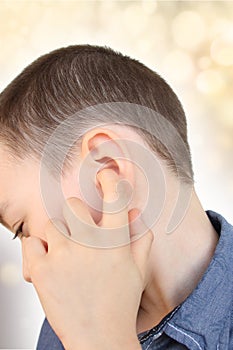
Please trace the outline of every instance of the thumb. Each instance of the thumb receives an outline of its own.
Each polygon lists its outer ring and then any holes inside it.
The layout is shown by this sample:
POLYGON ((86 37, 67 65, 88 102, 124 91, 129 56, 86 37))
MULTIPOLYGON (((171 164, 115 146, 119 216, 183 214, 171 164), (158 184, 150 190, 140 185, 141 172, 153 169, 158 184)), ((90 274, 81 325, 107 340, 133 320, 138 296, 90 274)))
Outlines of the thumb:
POLYGON ((147 270, 148 262, 154 236, 153 232, 148 228, 142 219, 140 211, 137 209, 132 209, 129 213, 129 223, 131 243, 131 251, 135 262, 141 274, 142 279, 145 280, 147 270))

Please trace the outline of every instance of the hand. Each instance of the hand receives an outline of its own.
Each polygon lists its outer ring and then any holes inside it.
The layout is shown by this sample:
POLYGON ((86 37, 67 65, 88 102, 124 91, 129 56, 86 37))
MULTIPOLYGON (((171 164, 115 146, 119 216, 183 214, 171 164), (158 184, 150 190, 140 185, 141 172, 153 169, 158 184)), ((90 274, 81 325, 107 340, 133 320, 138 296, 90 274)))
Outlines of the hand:
MULTIPOLYGON (((117 178, 114 171, 102 170, 99 179, 103 193, 103 213, 101 221, 97 226, 94 222, 85 204, 77 198, 70 198, 64 208, 64 216, 71 235, 77 236, 80 222, 87 222, 89 231, 94 237, 96 228, 109 229, 110 234, 112 229, 125 225, 124 233, 129 244, 113 248, 104 248, 88 247, 73 241, 60 233, 51 220, 46 225, 45 232, 48 246, 47 250, 42 241, 36 237, 23 238, 27 263, 32 281, 36 289, 48 320, 66 349, 71 350, 75 349, 90 350, 104 349, 119 350, 127 349, 134 350, 141 349, 136 332, 136 321, 142 293, 145 288, 148 258, 153 238, 152 232, 148 230, 142 237, 130 243, 130 239, 137 231, 137 227, 131 223, 138 211, 133 209, 128 213, 127 207, 115 214, 105 213, 105 204, 114 194, 117 178)), ((143 221, 139 220, 139 225, 144 225, 143 221)))

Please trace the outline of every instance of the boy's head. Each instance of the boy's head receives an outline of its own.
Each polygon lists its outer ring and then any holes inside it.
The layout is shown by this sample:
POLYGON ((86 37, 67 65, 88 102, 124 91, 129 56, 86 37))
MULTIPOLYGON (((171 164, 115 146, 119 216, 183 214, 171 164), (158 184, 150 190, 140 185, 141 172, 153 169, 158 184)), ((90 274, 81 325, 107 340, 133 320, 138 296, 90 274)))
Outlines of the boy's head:
MULTIPOLYGON (((112 50, 108 48, 86 45, 78 45, 59 49, 41 57, 26 68, 0 95, 0 141, 9 151, 13 156, 17 156, 22 159, 31 154, 40 158, 43 153, 44 147, 49 137, 59 124, 77 112, 91 106, 113 102, 125 102, 149 108, 161 115, 174 126, 184 143, 189 154, 189 146, 187 140, 187 128, 185 114, 177 97, 170 87, 160 76, 137 61, 112 50)), ((190 154, 186 157, 180 153, 179 144, 173 139, 173 147, 176 154, 176 162, 167 148, 168 141, 164 139, 163 143, 155 137, 158 125, 155 117, 150 119, 148 115, 139 115, 135 124, 135 115, 119 115, 115 117, 113 112, 104 117, 99 115, 82 118, 81 113, 76 127, 81 137, 85 131, 99 123, 107 123, 118 122, 137 126, 137 131, 154 152, 167 162, 170 169, 176 173, 179 166, 179 175, 186 181, 192 180, 193 175, 190 154)), ((60 140, 56 156, 59 156, 59 148, 66 145, 69 133, 60 140)), ((51 159, 50 167, 55 169, 57 159, 51 159)))
MULTIPOLYGON (((61 172, 60 166, 64 159, 62 174, 71 173, 73 165, 78 159, 77 155, 84 157, 102 141, 110 141, 119 136, 146 145, 166 166, 170 174, 186 183, 192 183, 193 175, 190 152, 187 137, 187 128, 185 114, 177 97, 170 87, 160 76, 137 61, 105 47, 78 45, 59 49, 41 57, 26 68, 0 95, 0 146, 1 166, 0 187, 1 195, 0 206, 5 202, 18 201, 17 208, 10 202, 8 209, 13 208, 4 223, 12 228, 12 222, 28 220, 28 230, 36 228, 37 220, 40 220, 42 206, 38 209, 40 194, 36 189, 37 184, 39 190, 38 163, 45 152, 45 145, 51 142, 51 136, 59 130, 60 125, 64 125, 53 144, 51 153, 47 152, 45 165, 56 180, 61 172), (27 198, 30 202, 28 205, 29 211, 23 213, 21 209, 27 198), (32 221, 30 212, 33 208, 37 213, 32 221), (105 123, 111 126, 105 134, 105 123), (75 123, 71 125, 70 120, 75 115, 75 123)), ((72 181, 64 181, 64 187, 67 195, 71 194, 72 181)), ((111 141, 100 161, 112 160, 107 149, 111 149, 111 141)), ((120 163, 112 161, 112 168, 121 167, 120 163)), ((76 181, 76 175, 74 171, 72 180, 76 181)), ((132 171, 122 165, 125 171, 132 171)))

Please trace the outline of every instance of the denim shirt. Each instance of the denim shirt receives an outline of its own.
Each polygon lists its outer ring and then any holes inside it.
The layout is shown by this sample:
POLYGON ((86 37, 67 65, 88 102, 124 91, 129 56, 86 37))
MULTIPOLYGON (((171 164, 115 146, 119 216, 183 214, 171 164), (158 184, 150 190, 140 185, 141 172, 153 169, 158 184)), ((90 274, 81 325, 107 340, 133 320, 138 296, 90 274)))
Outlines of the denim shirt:
MULTIPOLYGON (((213 226, 220 236, 214 255, 208 267, 198 285, 182 304, 178 306, 171 312, 157 325, 153 328, 137 335, 143 350, 180 350, 184 349, 197 350, 233 350, 233 245, 233 227, 220 215, 212 211, 207 211, 207 214, 213 226)), ((45 318, 37 345, 37 350, 64 350, 64 348, 45 318)))

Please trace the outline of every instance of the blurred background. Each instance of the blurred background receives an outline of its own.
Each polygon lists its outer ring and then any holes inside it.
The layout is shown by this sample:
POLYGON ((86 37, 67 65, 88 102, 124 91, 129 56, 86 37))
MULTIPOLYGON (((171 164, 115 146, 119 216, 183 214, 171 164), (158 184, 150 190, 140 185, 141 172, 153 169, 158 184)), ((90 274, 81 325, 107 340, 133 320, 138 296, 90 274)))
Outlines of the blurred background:
MULTIPOLYGON (((0 64, 0 91, 4 88, 23 68, 39 56, 59 47, 84 43, 106 45, 139 60, 162 75, 173 88, 182 102, 188 118, 189 136, 192 151, 195 175, 196 188, 205 209, 210 209, 220 212, 233 223, 233 113, 233 1, 223 1, 21 1, 1 0, 0 5, 0 43, 1 47, 0 64)), ((34 349, 43 317, 43 313, 36 295, 31 285, 23 281, 21 270, 21 257, 19 240, 11 241, 12 235, 0 225, 0 349, 34 349)))

